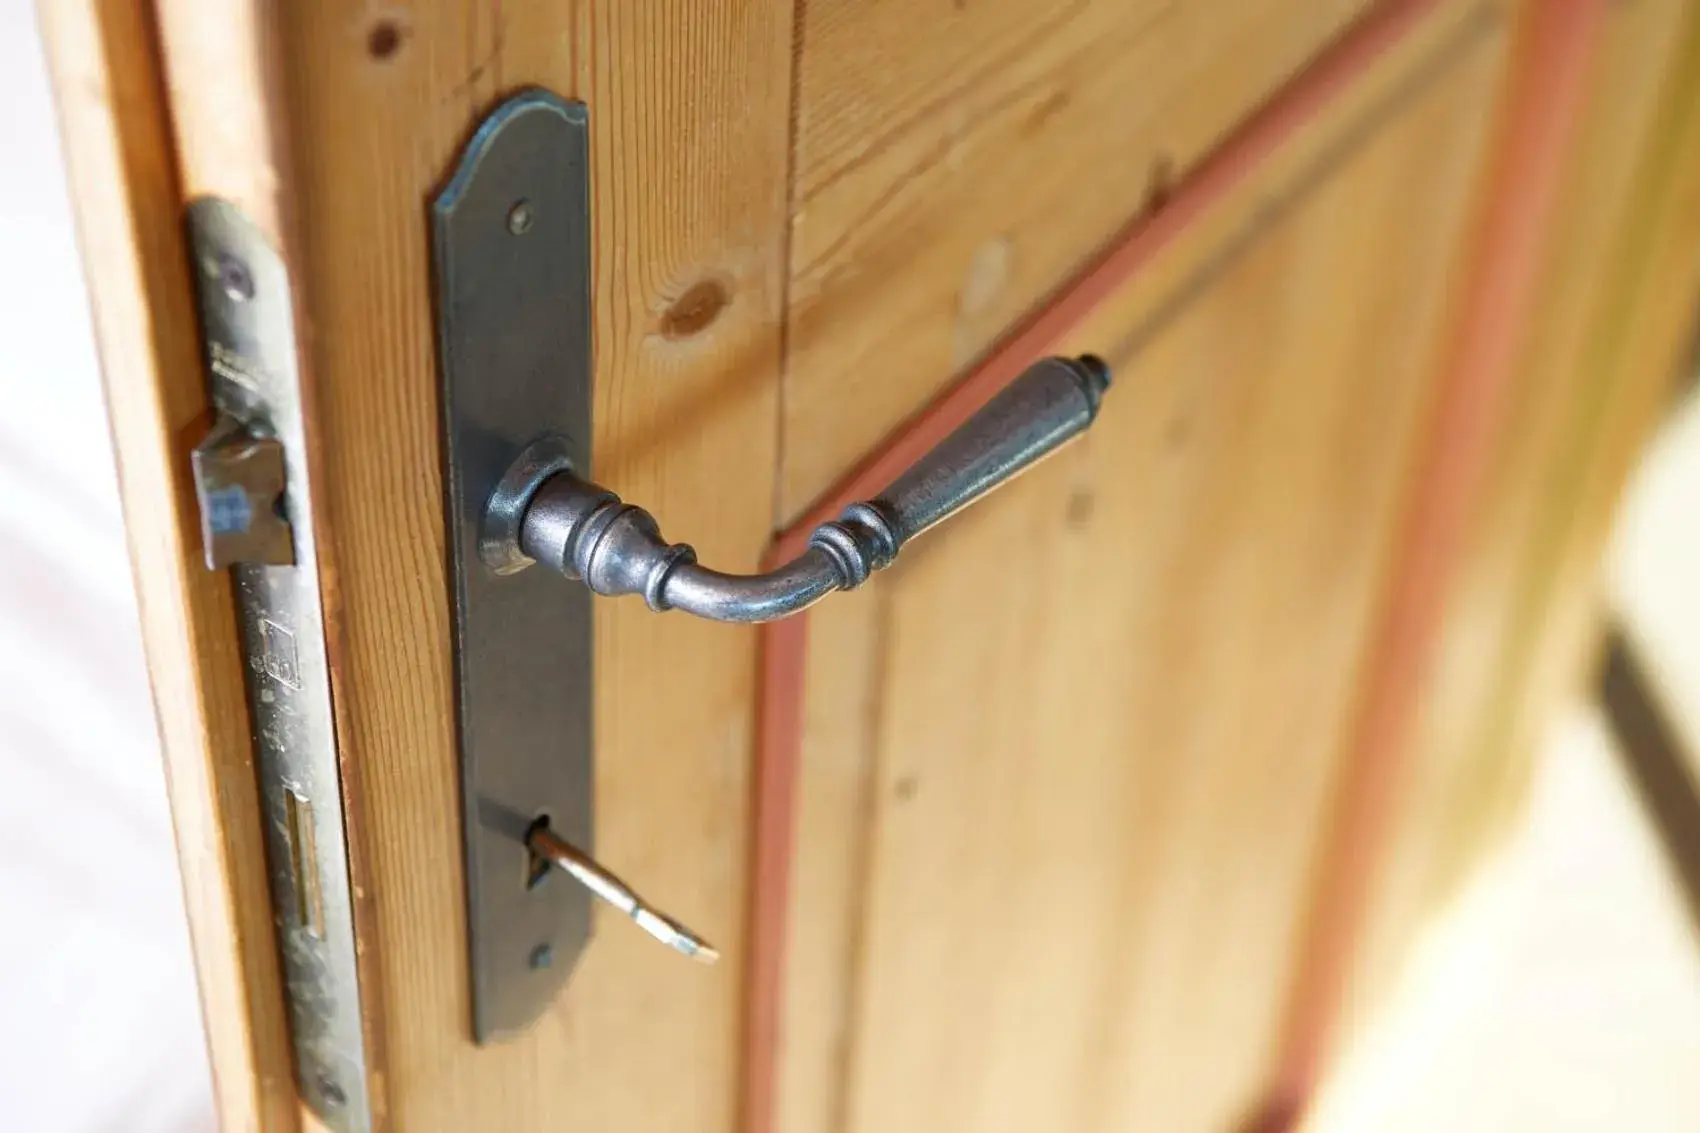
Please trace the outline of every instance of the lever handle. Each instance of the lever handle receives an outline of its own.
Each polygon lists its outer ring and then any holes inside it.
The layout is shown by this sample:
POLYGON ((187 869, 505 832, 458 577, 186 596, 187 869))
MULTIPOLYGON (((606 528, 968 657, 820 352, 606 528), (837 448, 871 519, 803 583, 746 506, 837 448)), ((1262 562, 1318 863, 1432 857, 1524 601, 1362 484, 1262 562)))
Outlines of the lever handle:
POLYGON ((731 575, 700 566, 690 545, 666 543, 652 515, 566 470, 504 481, 523 485, 524 499, 499 491, 487 507, 486 524, 510 533, 505 549, 493 538, 490 560, 506 569, 534 559, 606 596, 641 594, 654 611, 678 608, 706 618, 730 622, 763 622, 795 614, 835 590, 851 590, 891 563, 905 543, 1049 455, 1091 425, 1111 378, 1102 360, 1088 355, 1076 359, 1048 358, 1033 365, 872 500, 850 505, 838 520, 824 523, 812 533, 807 551, 763 575, 731 575))

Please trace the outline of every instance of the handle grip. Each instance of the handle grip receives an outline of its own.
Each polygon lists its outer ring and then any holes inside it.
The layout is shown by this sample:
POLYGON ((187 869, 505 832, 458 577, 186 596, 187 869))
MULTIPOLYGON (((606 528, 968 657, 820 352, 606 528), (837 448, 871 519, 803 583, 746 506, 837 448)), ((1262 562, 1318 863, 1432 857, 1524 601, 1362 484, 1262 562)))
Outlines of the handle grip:
MULTIPOLYGON (((539 561, 605 596, 641 594, 653 610, 679 608, 700 616, 727 622, 763 622, 794 614, 835 590, 851 590, 891 563, 905 543, 1029 468, 1091 426, 1110 381, 1108 366, 1094 356, 1048 358, 1033 365, 872 500, 850 505, 840 517, 814 530, 807 551, 771 572, 754 575, 729 575, 700 566, 690 545, 666 543, 652 515, 568 471, 557 471, 530 489, 528 499, 492 498, 486 520, 512 526, 511 516, 521 516, 513 539, 524 558, 539 561)), ((510 548, 495 555, 505 565, 517 559, 510 548)))

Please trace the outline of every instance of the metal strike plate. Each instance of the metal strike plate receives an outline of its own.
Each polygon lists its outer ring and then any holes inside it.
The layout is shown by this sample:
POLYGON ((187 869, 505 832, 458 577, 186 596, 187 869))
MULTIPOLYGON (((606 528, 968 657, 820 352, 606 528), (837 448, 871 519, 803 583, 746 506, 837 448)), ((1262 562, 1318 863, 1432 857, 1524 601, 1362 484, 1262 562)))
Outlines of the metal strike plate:
POLYGON ((289 1001, 291 1030, 300 1093, 317 1116, 336 1133, 366 1133, 372 1129, 340 775, 323 627, 289 279, 283 261, 234 205, 206 197, 190 204, 187 215, 210 391, 220 420, 194 459, 209 568, 231 565, 246 657, 246 680, 256 768, 266 820, 266 847, 276 928, 289 1001))
POLYGON ((481 1043, 522 1031, 549 1007, 589 940, 591 894, 558 871, 536 868, 526 836, 540 819, 582 851, 592 848, 592 596, 528 565, 523 555, 489 556, 486 506, 516 462, 521 480, 569 467, 588 474, 591 451, 591 328, 588 128, 586 108, 542 91, 527 91, 498 107, 480 126, 432 209, 447 495, 474 1034, 481 1043))

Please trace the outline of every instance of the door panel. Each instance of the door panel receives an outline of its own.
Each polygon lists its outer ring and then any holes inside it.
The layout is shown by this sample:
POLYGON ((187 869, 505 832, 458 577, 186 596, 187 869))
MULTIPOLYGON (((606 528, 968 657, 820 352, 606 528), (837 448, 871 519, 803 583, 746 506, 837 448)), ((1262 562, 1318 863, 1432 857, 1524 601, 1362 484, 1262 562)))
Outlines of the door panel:
POLYGON ((1145 200, 1154 200, 1240 120, 1370 5, 1364 0, 1211 0, 1205 3, 1109 0, 1044 5, 1015 1, 865 4, 814 0, 801 6, 789 299, 789 361, 785 382, 781 520, 793 518, 1079 266, 1145 200))
POLYGON ((513 89, 535 83, 588 102, 591 114, 596 371, 595 474, 728 569, 753 568, 769 533, 784 224, 791 3, 466 5, 446 0, 355 15, 343 3, 292 4, 283 14, 292 125, 300 165, 301 247, 311 308, 327 501, 341 586, 343 747, 364 778, 393 1123, 402 1130, 728 1129, 733 1121, 748 823, 748 769, 756 666, 752 631, 651 614, 639 603, 600 603, 597 613, 596 854, 714 940, 726 956, 716 970, 685 963, 602 912, 582 964, 549 1015, 519 1040, 480 1049, 471 1044, 440 461, 436 363, 425 208, 478 117, 513 89))
POLYGON ((1519 361, 1509 394, 1508 429, 1470 516, 1466 549, 1445 617, 1400 784, 1398 813, 1357 951, 1347 1023, 1360 1024, 1379 1008, 1423 923, 1451 897, 1519 810, 1547 724, 1577 692, 1594 662, 1597 591, 1593 582, 1619 490, 1678 370, 1691 333, 1694 258, 1679 253, 1661 262, 1654 247, 1693 248, 1700 212, 1681 204, 1681 172, 1700 143, 1700 122, 1682 110, 1694 106, 1700 13, 1688 0, 1656 0, 1609 9, 1593 81, 1595 93, 1571 160, 1531 343, 1519 361), (1639 343, 1628 363, 1614 352, 1639 343))
POLYGON ((1255 1104, 1269 1068, 1333 774, 1349 722, 1355 673, 1378 605, 1409 459, 1417 441, 1503 74, 1505 34, 1498 20, 1448 24, 1388 60, 1332 114, 1085 325, 1069 345, 1104 352, 1118 371, 1105 416, 1085 440, 922 543, 867 588, 811 615, 782 1078, 780 1127, 789 1133, 923 1129, 1228 1129, 1255 1104))

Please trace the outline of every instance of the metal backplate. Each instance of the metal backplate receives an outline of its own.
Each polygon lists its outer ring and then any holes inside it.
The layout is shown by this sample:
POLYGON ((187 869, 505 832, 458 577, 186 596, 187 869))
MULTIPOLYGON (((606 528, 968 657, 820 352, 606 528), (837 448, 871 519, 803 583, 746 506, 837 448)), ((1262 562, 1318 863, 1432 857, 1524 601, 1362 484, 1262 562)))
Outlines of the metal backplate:
MULTIPOLYGON (((291 1011, 291 1027, 300 1092, 313 1111, 336 1133, 364 1133, 371 1128, 339 761, 335 738, 314 539, 289 278, 276 252, 236 208, 223 201, 203 197, 189 206, 187 224, 193 254, 209 384, 221 421, 266 445, 281 443, 284 517, 294 544, 294 565, 262 565, 243 560, 232 568, 244 645, 256 767, 266 816, 266 843, 275 917, 291 1011)), ((289 561, 289 540, 285 537, 274 556, 289 561)), ((237 559, 257 557, 250 548, 237 559)))
POLYGON ((447 470, 447 521, 453 596, 474 1032, 479 1042, 511 1035, 528 1026, 549 1006, 588 941, 591 921, 589 892, 556 871, 534 871, 524 839, 531 825, 545 815, 558 835, 589 852, 592 840, 592 595, 520 560, 490 565, 479 554, 486 505, 504 475, 532 442, 549 438, 580 474, 589 474, 591 409, 590 253, 587 115, 584 106, 531 90, 503 103, 480 127, 432 209, 447 470))

